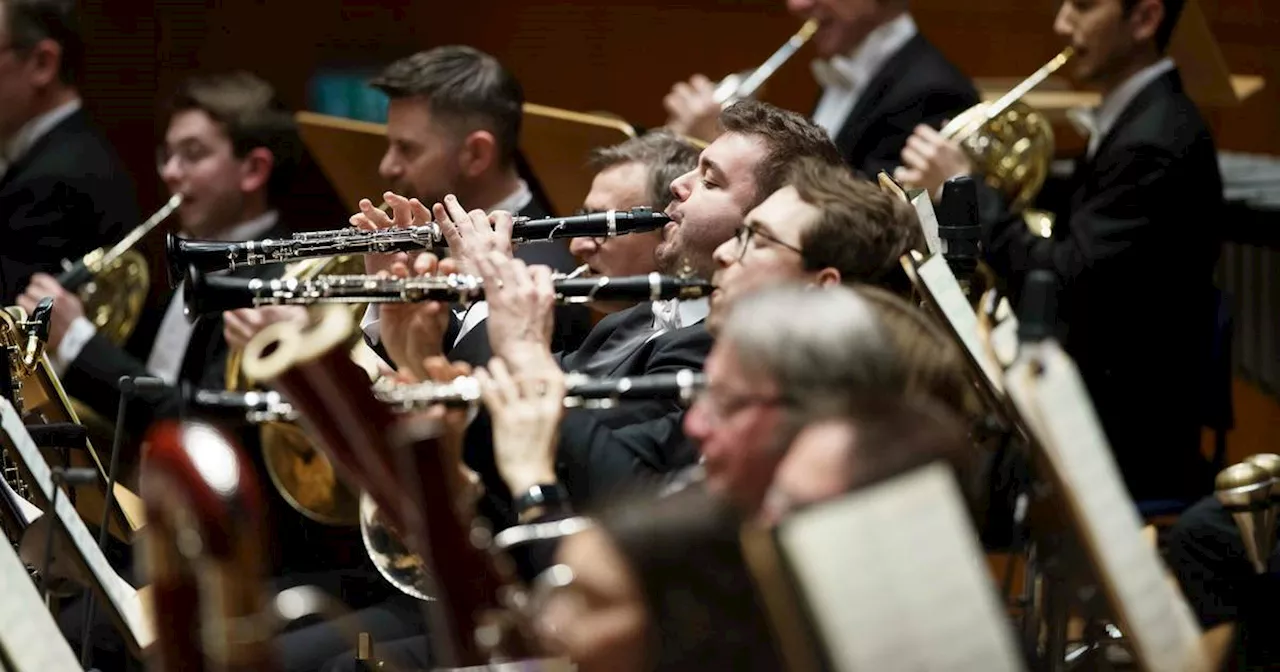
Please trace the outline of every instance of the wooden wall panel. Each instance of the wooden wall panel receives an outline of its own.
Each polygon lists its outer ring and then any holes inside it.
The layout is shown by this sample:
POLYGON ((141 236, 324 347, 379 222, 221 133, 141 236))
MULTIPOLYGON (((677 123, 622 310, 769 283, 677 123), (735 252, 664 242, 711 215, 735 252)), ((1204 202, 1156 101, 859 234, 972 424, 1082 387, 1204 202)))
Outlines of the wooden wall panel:
MULTIPOLYGON (((531 101, 574 109, 613 111, 642 126, 662 124, 661 98, 673 82, 699 71, 714 77, 757 65, 797 27, 780 0, 684 0, 679 2, 570 0, 496 0, 465 3, 401 0, 163 0, 135 3, 83 0, 91 58, 85 97, 138 176, 145 208, 160 202, 160 188, 152 167, 157 102, 184 75, 195 70, 250 69, 273 81, 289 105, 305 106, 307 77, 319 66, 378 65, 416 50, 446 43, 467 43, 497 55, 522 79, 531 101)), ((1051 28, 1057 3, 1050 0, 987 0, 972 4, 947 0, 915 0, 912 9, 923 31, 974 76, 1023 76, 1040 65, 1061 47, 1051 28)), ((1234 70, 1266 75, 1271 85, 1242 107, 1212 113, 1221 146, 1280 155, 1280 55, 1269 39, 1280 29, 1280 4, 1269 0, 1200 0, 1234 70)), ((764 98, 798 110, 810 109, 817 90, 808 73, 808 49, 791 61, 769 85, 764 98)))

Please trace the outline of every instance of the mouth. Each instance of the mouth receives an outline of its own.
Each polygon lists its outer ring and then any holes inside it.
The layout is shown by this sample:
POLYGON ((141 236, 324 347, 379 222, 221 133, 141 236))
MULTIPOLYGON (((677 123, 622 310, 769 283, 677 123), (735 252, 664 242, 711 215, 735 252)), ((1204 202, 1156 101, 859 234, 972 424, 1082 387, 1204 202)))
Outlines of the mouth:
POLYGON ((674 220, 664 225, 662 232, 663 241, 669 241, 674 236, 675 232, 679 227, 679 224, 674 220))

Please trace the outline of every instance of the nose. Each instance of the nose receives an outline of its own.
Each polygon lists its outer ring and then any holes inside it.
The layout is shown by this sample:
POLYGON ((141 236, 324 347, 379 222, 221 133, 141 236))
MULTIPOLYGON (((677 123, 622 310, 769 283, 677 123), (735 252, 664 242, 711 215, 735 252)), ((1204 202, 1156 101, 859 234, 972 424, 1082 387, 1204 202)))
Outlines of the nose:
POLYGON ((737 251, 738 245, 736 236, 729 239, 717 246, 713 253, 713 258, 719 268, 727 268, 736 262, 738 256, 737 251))
POLYGON ((160 166, 160 174, 161 178, 169 188, 171 192, 176 192, 182 177, 182 172, 179 166, 180 164, 175 155, 165 160, 160 166))
POLYGON ((401 177, 402 169, 398 161, 395 159, 393 150, 389 148, 382 158, 379 165, 378 171, 380 176, 385 180, 391 180, 401 177))
POLYGON ((789 11, 793 14, 802 16, 807 15, 814 6, 814 2, 811 0, 787 0, 786 5, 789 11))
POLYGON ((700 442, 704 441, 709 435, 711 425, 707 416, 706 403, 703 399, 697 399, 685 414, 683 422, 683 429, 686 436, 700 442))
POLYGON ((1071 4, 1063 1, 1055 18, 1054 26, 1054 30, 1057 35, 1068 40, 1072 39, 1074 32, 1074 16, 1071 4))
POLYGON ((599 247, 594 239, 590 237, 576 237, 571 239, 569 247, 571 254, 583 258, 597 251, 599 247))
POLYGON ((687 200, 691 192, 691 186, 696 176, 696 171, 690 171, 672 181, 671 186, 671 191, 676 200, 682 202, 687 200))

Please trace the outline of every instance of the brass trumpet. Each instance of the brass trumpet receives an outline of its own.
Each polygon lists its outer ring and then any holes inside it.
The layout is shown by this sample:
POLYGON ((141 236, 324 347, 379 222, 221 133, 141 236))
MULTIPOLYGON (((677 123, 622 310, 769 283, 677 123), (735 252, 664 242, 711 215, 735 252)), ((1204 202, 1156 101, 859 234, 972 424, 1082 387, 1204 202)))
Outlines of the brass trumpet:
POLYGON ((174 194, 162 208, 112 246, 95 249, 73 264, 68 263, 66 270, 58 277, 58 281, 66 290, 77 292, 85 307, 85 314, 103 335, 119 346, 126 341, 136 325, 147 296, 150 280, 148 263, 141 253, 133 249, 144 237, 176 211, 183 201, 182 194, 174 194))

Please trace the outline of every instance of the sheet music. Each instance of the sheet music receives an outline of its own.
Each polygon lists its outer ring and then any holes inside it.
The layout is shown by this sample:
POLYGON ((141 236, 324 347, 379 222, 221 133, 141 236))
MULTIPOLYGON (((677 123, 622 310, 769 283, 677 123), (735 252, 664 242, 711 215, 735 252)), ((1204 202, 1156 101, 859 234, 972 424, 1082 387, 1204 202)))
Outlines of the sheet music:
POLYGON ((991 388, 998 393, 1003 390, 1002 373, 986 354, 979 338, 977 317, 969 303, 962 288, 943 257, 935 255, 916 267, 919 280, 924 284, 956 334, 961 340, 971 359, 981 370, 991 388))
POLYGON ((779 547, 799 584, 798 588, 826 648, 828 661, 840 672, 881 672, 885 670, 919 670, 996 672, 1024 669, 1007 619, 998 600, 959 489, 948 467, 937 463, 798 514, 778 529, 779 547))
MULTIPOLYGON (((151 623, 146 620, 136 591, 113 570, 64 492, 59 494, 54 513, 92 575, 96 578, 100 595, 108 608, 115 612, 125 626, 124 634, 139 651, 148 647, 154 639, 151 623)), ((3 430, 5 447, 14 457, 22 462, 32 477, 32 485, 36 496, 46 508, 53 497, 52 472, 29 435, 21 419, 8 400, 0 398, 0 426, 3 430)))
POLYGON ((1145 669, 1155 672, 1195 671, 1207 668, 1199 628, 1184 598, 1167 579, 1157 551, 1142 538, 1142 520, 1127 491, 1080 375, 1073 361, 1053 341, 1024 348, 1024 356, 1010 372, 1008 393, 1024 416, 1034 417, 1032 424, 1052 466, 1066 486, 1064 494, 1082 528, 1084 546, 1099 568, 1099 579, 1118 602, 1112 606, 1145 669), (1044 367, 1042 375, 1033 378, 1030 359, 1035 358, 1044 367))
POLYGON ((947 252, 946 242, 940 238, 939 225, 930 195, 927 191, 921 190, 912 194, 910 200, 917 213, 924 234, 929 256, 942 255, 947 252))
POLYGON ((0 670, 9 669, 15 672, 47 672, 82 671, 78 661, 41 598, 25 566, 9 544, 0 544, 0 595, 5 596, 0 602, 0 670))

